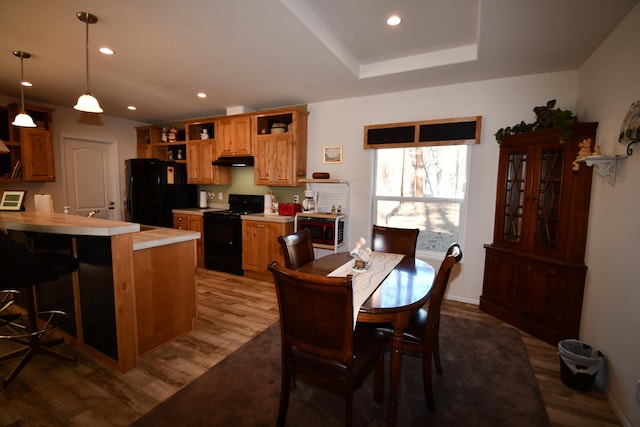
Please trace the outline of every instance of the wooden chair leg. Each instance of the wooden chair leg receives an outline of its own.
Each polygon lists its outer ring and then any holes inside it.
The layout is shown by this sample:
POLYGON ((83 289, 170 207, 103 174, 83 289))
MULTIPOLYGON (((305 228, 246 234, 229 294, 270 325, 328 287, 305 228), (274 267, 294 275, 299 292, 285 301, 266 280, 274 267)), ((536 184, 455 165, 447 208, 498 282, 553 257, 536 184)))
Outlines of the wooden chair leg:
POLYGON ((424 351, 423 358, 423 384, 424 388, 425 396, 429 410, 435 411, 435 405, 433 389, 432 384, 432 374, 431 363, 432 353, 429 349, 424 351))
POLYGON ((374 401, 378 403, 382 403, 383 399, 384 377, 384 352, 376 362, 374 369, 374 401))
POLYGON ((353 400, 353 395, 354 391, 352 386, 351 388, 347 393, 346 397, 345 410, 345 426, 347 427, 351 427, 353 422, 352 418, 353 400))
POLYGON ((284 427, 287 415, 288 407, 290 392, 291 385, 293 380, 286 371, 282 373, 281 385, 280 402, 279 407, 277 423, 277 427, 284 427))
POLYGON ((433 356, 437 374, 442 375, 443 374, 440 357, 439 344, 439 324, 437 324, 435 328, 434 334, 433 347, 433 356))

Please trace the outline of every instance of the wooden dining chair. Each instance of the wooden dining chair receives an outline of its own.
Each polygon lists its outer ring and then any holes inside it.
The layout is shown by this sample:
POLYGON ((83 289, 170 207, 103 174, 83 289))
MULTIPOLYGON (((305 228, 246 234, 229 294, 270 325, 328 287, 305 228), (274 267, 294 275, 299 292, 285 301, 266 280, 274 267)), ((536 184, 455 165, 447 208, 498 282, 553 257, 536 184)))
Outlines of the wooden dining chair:
POLYGON ((373 225, 371 249, 374 251, 402 254, 407 256, 414 257, 416 252, 417 240, 419 233, 419 229, 413 229, 397 228, 373 225))
POLYGON ((383 392, 384 354, 387 341, 385 335, 374 328, 359 325, 353 330, 352 276, 342 277, 330 277, 298 272, 281 266, 274 262, 268 266, 274 277, 279 307, 282 348, 282 364, 281 391, 277 425, 284 426, 286 419, 292 380, 298 379, 345 397, 345 425, 350 426, 352 422, 353 395, 373 369, 374 373, 374 400, 381 403, 383 392))
MULTIPOLYGON (((427 309, 422 308, 410 318, 409 326, 403 331, 403 349, 413 354, 420 355, 423 359, 423 379, 425 395, 428 407, 431 411, 435 411, 435 403, 432 384, 432 367, 431 362, 433 358, 437 373, 441 375, 443 373, 440 359, 439 338, 440 315, 442 304, 453 266, 462 259, 462 252, 459 244, 455 243, 449 247, 436 276, 429 299, 427 309)), ((394 330, 390 324, 377 325, 377 329, 385 333, 391 340, 394 330)))
POLYGON ((277 240, 283 248, 285 264, 286 267, 294 270, 305 264, 314 260, 315 258, 313 245, 311 239, 311 232, 307 229, 302 229, 295 233, 283 236, 279 236, 277 240))

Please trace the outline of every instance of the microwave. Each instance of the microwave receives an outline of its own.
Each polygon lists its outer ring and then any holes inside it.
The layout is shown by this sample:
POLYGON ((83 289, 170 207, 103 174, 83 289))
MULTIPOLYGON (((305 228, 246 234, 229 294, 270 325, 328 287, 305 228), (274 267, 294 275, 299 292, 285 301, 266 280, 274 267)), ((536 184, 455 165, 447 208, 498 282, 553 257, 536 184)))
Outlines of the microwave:
POLYGON ((336 243, 335 238, 337 234, 337 244, 343 243, 344 239, 344 222, 341 220, 336 221, 331 219, 306 218, 308 219, 301 219, 298 224, 298 229, 309 229, 311 234, 311 239, 313 243, 329 245, 333 245, 336 243))

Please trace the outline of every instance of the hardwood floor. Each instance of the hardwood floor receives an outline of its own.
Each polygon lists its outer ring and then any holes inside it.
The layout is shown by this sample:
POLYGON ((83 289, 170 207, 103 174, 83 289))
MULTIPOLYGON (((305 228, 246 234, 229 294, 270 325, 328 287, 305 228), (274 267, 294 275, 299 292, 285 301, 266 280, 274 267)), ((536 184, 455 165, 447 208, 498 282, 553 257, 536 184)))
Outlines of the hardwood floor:
MULTIPOLYGON (((0 391, 0 426, 13 427, 48 426, 126 426, 183 387, 278 319, 278 308, 273 284, 242 277, 198 269, 198 317, 194 331, 142 357, 138 368, 122 374, 105 367, 70 346, 65 346, 63 350, 78 356, 78 367, 43 356, 36 356, 5 391, 0 391)), ((522 332, 523 338, 550 418, 553 426, 621 426, 605 397, 596 390, 589 393, 575 392, 560 382, 557 349, 522 332)), ((446 301, 442 313, 503 323, 479 311, 475 305, 446 301)), ((13 360, 0 362, 0 375, 5 376, 14 364, 13 360)), ((0 355, 11 347, 12 343, 0 342, 0 355)))

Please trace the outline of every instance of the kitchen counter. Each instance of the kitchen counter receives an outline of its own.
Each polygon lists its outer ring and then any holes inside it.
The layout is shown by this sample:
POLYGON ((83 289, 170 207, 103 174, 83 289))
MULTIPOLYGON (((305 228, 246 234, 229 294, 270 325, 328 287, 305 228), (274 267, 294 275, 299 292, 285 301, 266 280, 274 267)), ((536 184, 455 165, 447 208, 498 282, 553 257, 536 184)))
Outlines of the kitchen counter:
POLYGON ((152 227, 150 228, 144 227, 141 231, 132 235, 132 246, 134 251, 178 243, 201 238, 201 236, 199 232, 165 228, 157 227, 152 227))
POLYGON ((91 218, 74 215, 34 211, 24 211, 18 212, 0 211, 0 228, 5 228, 15 230, 59 234, 91 236, 112 236, 140 231, 140 225, 133 223, 107 220, 95 217, 91 218))
POLYGON ((53 238, 65 242, 62 250, 67 251, 79 260, 79 269, 73 273, 57 279, 64 283, 51 301, 43 287, 38 287, 38 302, 44 304, 63 305, 70 316, 70 327, 63 330, 66 339, 96 359, 123 372, 137 367, 139 357, 192 330, 196 314, 196 240, 201 237, 199 232, 146 226, 133 223, 45 212, 26 211, 22 212, 0 212, 0 228, 8 230, 17 239, 31 241, 37 251, 41 243, 53 238))
POLYGON ((294 223, 294 216, 288 216, 273 214, 269 214, 259 213, 257 214, 252 214, 242 215, 241 218, 243 220, 247 220, 260 221, 280 223, 294 223))
POLYGON ((201 215, 206 212, 216 211, 220 211, 229 209, 229 204, 216 204, 215 206, 206 208, 186 208, 172 209, 172 213, 182 214, 189 215, 201 215))

